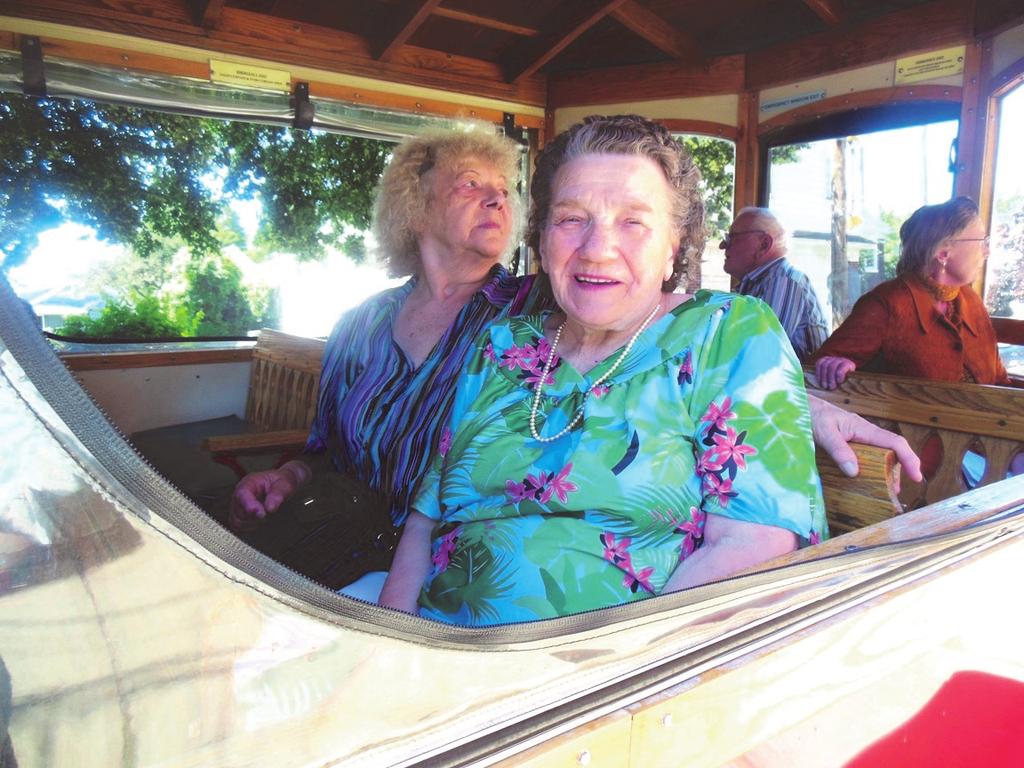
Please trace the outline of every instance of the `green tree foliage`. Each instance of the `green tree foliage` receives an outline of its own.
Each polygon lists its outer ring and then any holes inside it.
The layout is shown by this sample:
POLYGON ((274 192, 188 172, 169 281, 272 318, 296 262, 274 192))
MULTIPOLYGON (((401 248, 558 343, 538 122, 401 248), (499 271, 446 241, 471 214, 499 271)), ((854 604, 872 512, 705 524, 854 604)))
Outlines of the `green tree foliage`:
POLYGON ((1003 220, 993 233, 992 242, 993 248, 1011 255, 1005 262, 990 275, 991 282, 986 292, 986 304, 990 314, 997 316, 1013 316, 1013 302, 1024 302, 1024 198, 1018 197, 1011 200, 1001 201, 997 209, 1003 220))
POLYGON ((196 335, 205 336, 215 336, 244 335, 265 325, 276 325, 276 319, 268 316, 268 296, 253 297, 242 283, 242 273, 234 263, 222 257, 209 257, 197 262, 193 261, 186 269, 187 287, 181 299, 181 304, 187 315, 200 318, 196 335))
POLYGON ((196 335, 202 316, 189 316, 171 301, 162 299, 151 293, 136 293, 127 298, 106 297, 106 303, 97 317, 82 315, 70 315, 56 332, 64 335, 83 338, 158 338, 196 335))
POLYGON ((723 236, 731 224, 734 192, 735 146, 730 142, 708 136, 689 135, 682 137, 681 141, 691 154, 702 175, 701 188, 704 194, 709 242, 714 243, 723 236))
POLYGON ((262 243, 307 259, 320 258, 328 247, 340 248, 351 233, 344 225, 365 228, 372 213, 372 189, 391 149, 383 142, 246 123, 180 116, 80 100, 32 99, 8 93, 0 102, 0 242, 4 271, 23 262, 37 244, 39 232, 71 220, 93 227, 102 239, 127 245, 146 258, 167 238, 180 237, 196 258, 219 253, 226 233, 221 227, 231 199, 259 199, 265 211, 257 237, 262 243))

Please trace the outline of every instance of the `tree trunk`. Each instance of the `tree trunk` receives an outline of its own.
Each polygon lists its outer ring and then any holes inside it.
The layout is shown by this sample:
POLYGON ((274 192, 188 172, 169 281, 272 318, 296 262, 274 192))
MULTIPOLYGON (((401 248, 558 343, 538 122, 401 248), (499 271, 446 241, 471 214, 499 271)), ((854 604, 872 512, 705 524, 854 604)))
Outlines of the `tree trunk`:
POLYGON ((846 317, 851 307, 849 299, 846 222, 847 218, 846 174, 846 138, 838 138, 835 143, 833 169, 831 184, 831 300, 834 326, 838 326, 846 317))

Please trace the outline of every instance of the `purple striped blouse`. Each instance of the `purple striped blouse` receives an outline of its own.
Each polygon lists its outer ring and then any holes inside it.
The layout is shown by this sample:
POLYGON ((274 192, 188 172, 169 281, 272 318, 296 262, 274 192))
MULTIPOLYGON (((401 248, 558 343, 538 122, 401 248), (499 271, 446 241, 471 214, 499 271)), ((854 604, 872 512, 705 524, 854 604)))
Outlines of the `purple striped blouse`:
POLYGON ((328 450, 338 471, 350 472, 390 498, 392 518, 397 525, 403 522, 420 480, 428 468, 431 453, 448 418, 457 379, 474 341, 493 320, 523 311, 528 286, 498 265, 493 268, 484 286, 470 299, 423 363, 415 370, 392 338, 392 328, 403 303, 416 284, 415 278, 377 295, 343 315, 332 332, 325 350, 316 417, 305 450, 316 454, 328 450))

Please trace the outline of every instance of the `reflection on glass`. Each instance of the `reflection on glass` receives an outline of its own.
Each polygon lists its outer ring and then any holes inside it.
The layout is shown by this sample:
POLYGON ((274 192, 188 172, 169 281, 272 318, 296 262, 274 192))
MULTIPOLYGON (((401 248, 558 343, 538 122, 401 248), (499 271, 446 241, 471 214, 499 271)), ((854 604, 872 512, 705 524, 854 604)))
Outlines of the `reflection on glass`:
POLYGON ((956 120, 771 148, 769 205, 790 232, 789 260, 810 278, 826 313, 837 327, 859 297, 882 281, 894 277, 899 253, 898 229, 902 222, 921 205, 938 203, 951 198, 954 178, 948 167, 950 147, 958 129, 956 120))

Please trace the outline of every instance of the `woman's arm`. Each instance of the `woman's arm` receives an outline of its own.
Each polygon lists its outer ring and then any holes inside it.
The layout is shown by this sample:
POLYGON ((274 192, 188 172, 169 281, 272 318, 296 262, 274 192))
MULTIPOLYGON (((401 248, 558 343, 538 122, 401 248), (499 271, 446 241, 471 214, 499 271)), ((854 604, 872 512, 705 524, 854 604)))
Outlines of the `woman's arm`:
POLYGON ((705 525, 703 545, 678 565, 664 587, 663 593, 684 589, 726 578, 742 570, 795 550, 798 546, 795 532, 779 527, 731 519, 720 515, 708 513, 705 525))
POLYGON ((819 381, 825 387, 831 389, 838 385, 835 381, 835 375, 840 375, 839 384, 854 368, 861 368, 878 356, 881 351, 892 322, 889 310, 885 301, 872 293, 867 293, 859 299, 846 319, 825 341, 811 359, 812 364, 832 358, 824 372, 817 365, 819 381), (820 381, 823 373, 834 376, 827 381, 820 381))
POLYGON ((388 577, 384 584, 378 601, 380 605, 413 614, 418 614, 418 598, 431 566, 431 542, 435 521, 414 510, 409 513, 388 577))

